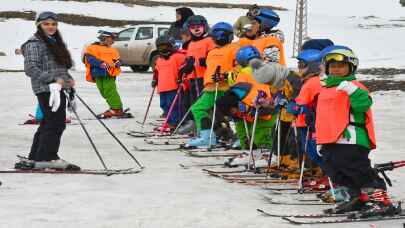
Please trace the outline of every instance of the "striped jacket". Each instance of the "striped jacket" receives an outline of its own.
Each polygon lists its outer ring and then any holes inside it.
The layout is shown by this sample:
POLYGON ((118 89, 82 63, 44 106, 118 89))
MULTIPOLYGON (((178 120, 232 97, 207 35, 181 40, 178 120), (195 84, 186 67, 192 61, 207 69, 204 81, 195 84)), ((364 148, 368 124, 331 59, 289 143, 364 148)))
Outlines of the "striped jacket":
POLYGON ((48 49, 45 42, 40 38, 35 35, 29 39, 21 47, 24 58, 24 69, 27 76, 31 78, 31 82, 32 88, 34 93, 37 94, 45 92, 49 92, 49 84, 56 81, 58 78, 65 80, 66 83, 68 79, 73 79, 69 73, 67 68, 63 66, 58 65, 54 59, 53 55, 51 53, 48 49))

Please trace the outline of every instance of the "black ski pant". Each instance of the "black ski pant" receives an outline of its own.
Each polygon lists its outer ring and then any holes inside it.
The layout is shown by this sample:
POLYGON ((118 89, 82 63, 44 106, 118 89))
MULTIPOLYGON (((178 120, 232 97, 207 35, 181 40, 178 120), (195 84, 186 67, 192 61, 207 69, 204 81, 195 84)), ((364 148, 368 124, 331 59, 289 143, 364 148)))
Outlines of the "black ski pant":
MULTIPOLYGON (((198 78, 194 79, 190 79, 189 82, 189 86, 188 90, 184 91, 182 95, 182 105, 183 115, 181 116, 185 116, 184 115, 196 101, 199 97, 199 94, 201 94, 203 90, 203 78, 198 78)), ((186 119, 187 120, 193 120, 193 116, 190 111, 186 119)))
POLYGON ((334 184, 347 187, 352 191, 351 194, 354 195, 360 194, 361 188, 373 188, 386 189, 386 185, 384 180, 378 176, 377 172, 371 167, 371 163, 368 157, 370 150, 360 145, 344 144, 327 144, 322 146, 320 152, 322 155, 323 167, 323 171, 330 177, 334 184))
POLYGON ((36 133, 35 133, 29 157, 30 160, 41 161, 46 161, 55 160, 59 159, 58 152, 60 144, 61 137, 66 127, 66 98, 65 94, 61 91, 60 96, 61 101, 59 109, 55 112, 51 112, 51 107, 49 107, 49 103, 50 93, 41 93, 37 94, 37 98, 41 109, 44 115, 44 117, 39 126, 36 133))

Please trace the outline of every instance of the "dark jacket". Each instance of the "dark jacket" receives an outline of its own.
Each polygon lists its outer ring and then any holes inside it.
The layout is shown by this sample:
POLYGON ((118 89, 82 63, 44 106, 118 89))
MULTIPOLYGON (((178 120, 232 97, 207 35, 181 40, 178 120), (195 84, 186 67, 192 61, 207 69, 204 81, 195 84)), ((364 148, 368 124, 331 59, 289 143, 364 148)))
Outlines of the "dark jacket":
POLYGON ((40 38, 34 35, 27 41, 21 47, 24 58, 24 70, 26 75, 31 78, 31 82, 33 93, 37 94, 45 92, 49 92, 49 84, 56 81, 58 78, 62 79, 66 82, 71 79, 73 79, 71 75, 69 74, 68 69, 64 66, 57 64, 52 54, 48 49, 45 42, 40 38))
POLYGON ((183 27, 188 18, 194 15, 193 11, 190 8, 184 7, 180 8, 177 8, 176 11, 178 13, 181 15, 181 20, 173 22, 170 27, 168 33, 169 36, 174 38, 176 40, 181 40, 181 32, 183 29, 183 27))

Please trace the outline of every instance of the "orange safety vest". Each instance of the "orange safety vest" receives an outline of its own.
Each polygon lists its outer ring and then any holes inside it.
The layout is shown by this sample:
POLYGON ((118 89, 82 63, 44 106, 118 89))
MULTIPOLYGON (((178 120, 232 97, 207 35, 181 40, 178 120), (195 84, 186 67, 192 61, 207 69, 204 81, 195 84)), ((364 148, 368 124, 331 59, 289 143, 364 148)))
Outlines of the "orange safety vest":
MULTIPOLYGON (((264 91, 267 97, 267 98, 271 99, 270 86, 266 84, 261 84, 259 83, 255 80, 254 79, 251 74, 245 73, 240 73, 237 78, 235 84, 240 83, 248 83, 252 85, 251 89, 250 90, 247 95, 243 98, 241 102, 246 105, 250 107, 254 107, 254 102, 259 93, 259 91, 264 91)), ((266 115, 264 116, 260 116, 260 119, 265 120, 271 120, 272 116, 270 115, 266 115)), ((253 116, 248 116, 247 121, 252 122, 253 122, 254 118, 253 116)))
MULTIPOLYGON (((91 45, 90 45, 86 48, 85 53, 94 57, 101 61, 105 62, 106 63, 111 66, 107 69, 108 74, 112 77, 117 77, 121 72, 121 71, 120 67, 118 67, 114 66, 114 61, 116 61, 120 59, 120 57, 119 52, 115 48, 97 44, 93 44, 91 45)), ((91 67, 85 58, 86 74, 86 81, 91 82, 95 82, 91 75, 91 67)))
POLYGON ((264 49, 273 46, 277 47, 280 51, 280 58, 279 63, 283 65, 287 65, 286 64, 284 49, 283 45, 281 41, 275 37, 271 36, 262 36, 254 41, 253 44, 259 51, 263 56, 264 49))
POLYGON ((207 58, 209 51, 215 48, 215 44, 212 38, 210 37, 206 37, 202 39, 197 41, 191 41, 189 44, 187 51, 187 56, 191 56, 194 57, 195 61, 195 72, 194 72, 187 76, 189 78, 193 78, 198 77, 196 78, 201 78, 203 77, 206 70, 206 67, 202 66, 200 66, 199 60, 202 58, 207 58))
MULTIPOLYGON (((316 138, 317 144, 325 144, 336 143, 341 137, 344 131, 347 127, 349 125, 350 105, 349 95, 345 92, 336 90, 336 87, 328 88, 322 87, 319 94, 318 99, 316 121, 316 138)), ((365 123, 365 127, 367 131, 370 142, 370 149, 376 149, 376 143, 373 119, 371 107, 366 113, 365 123)), ((351 81, 360 88, 368 91, 364 85, 356 81, 351 81)))
POLYGON ((179 77, 179 70, 185 59, 185 53, 177 52, 171 55, 169 59, 164 59, 163 57, 159 57, 156 62, 156 66, 155 69, 157 72, 158 76, 158 80, 157 89, 158 93, 170 91, 175 90, 178 88, 177 80, 179 77))
MULTIPOLYGON (((321 89, 320 80, 319 76, 313 76, 305 81, 300 91, 299 95, 295 98, 295 102, 300 105, 304 105, 308 107, 313 108, 315 104, 314 103, 321 89)), ((305 114, 300 114, 299 116, 298 114, 296 121, 295 120, 296 127, 305 127, 307 126, 305 120, 305 114)))
POLYGON ((237 42, 238 43, 240 47, 248 46, 249 45, 253 45, 254 41, 254 40, 244 37, 240 38, 237 42))
MULTIPOLYGON (((220 73, 223 74, 233 70, 236 64, 236 54, 240 47, 236 43, 232 43, 224 46, 213 49, 209 52, 206 61, 207 65, 207 69, 204 75, 204 86, 206 86, 213 83, 212 77, 216 72, 218 65, 220 68, 220 73)), ((225 81, 222 85, 228 87, 228 85, 225 81)))

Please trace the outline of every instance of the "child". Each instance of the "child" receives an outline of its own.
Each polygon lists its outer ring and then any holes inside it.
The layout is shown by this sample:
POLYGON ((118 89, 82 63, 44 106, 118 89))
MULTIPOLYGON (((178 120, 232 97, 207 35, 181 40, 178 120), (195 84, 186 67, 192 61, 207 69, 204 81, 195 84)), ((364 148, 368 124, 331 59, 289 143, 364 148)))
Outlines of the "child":
POLYGON ((117 76, 121 73, 120 64, 120 57, 118 51, 111 46, 114 42, 116 35, 117 34, 105 31, 99 31, 100 35, 98 36, 99 42, 96 42, 86 48, 85 54, 86 76, 86 80, 90 82, 95 82, 101 94, 106 100, 110 108, 110 109, 98 116, 98 118, 124 117, 126 116, 123 110, 123 105, 119 94, 118 93, 115 80, 117 76))
POLYGON ((365 86, 356 80, 355 74, 358 66, 358 59, 350 48, 333 46, 325 51, 322 59, 325 75, 321 79, 322 86, 318 98, 316 122, 316 136, 317 144, 321 146, 320 154, 322 154, 323 166, 326 173, 336 185, 347 187, 351 198, 346 202, 339 204, 336 208, 327 210, 326 212, 339 213, 360 210, 363 217, 379 215, 394 214, 394 208, 387 194, 385 181, 372 169, 368 156, 370 151, 376 148, 373 117, 371 108, 372 102, 369 92, 365 86))
POLYGON ((233 29, 230 24, 223 22, 219 22, 213 26, 211 35, 216 45, 216 48, 211 50, 208 54, 206 62, 207 66, 204 76, 204 93, 194 104, 191 109, 196 125, 197 130, 199 137, 188 141, 186 146, 191 147, 206 146, 210 144, 215 146, 216 142, 216 137, 214 133, 211 138, 211 142, 209 142, 211 125, 211 121, 209 111, 215 106, 215 95, 217 92, 217 98, 223 96, 224 92, 229 89, 229 86, 225 79, 224 75, 229 72, 232 71, 235 65, 236 54, 240 46, 231 43, 233 39, 233 29))
MULTIPOLYGON (((207 67, 206 60, 209 51, 215 47, 215 43, 209 35, 208 37, 209 28, 207 20, 203 16, 197 15, 189 17, 184 25, 184 29, 190 34, 192 40, 187 43, 187 57, 184 64, 179 72, 181 79, 187 81, 188 87, 183 97, 189 99, 184 104, 183 110, 187 111, 196 101, 201 93, 203 88, 203 79, 207 67)), ((178 132, 182 134, 186 134, 191 133, 194 128, 194 124, 190 114, 184 126, 180 128, 178 132)))
MULTIPOLYGON (((249 65, 249 61, 253 59, 260 59, 260 53, 254 46, 245 46, 240 49, 237 54, 237 61, 241 68, 241 72, 238 74, 235 82, 229 90, 217 102, 218 111, 224 115, 231 116, 235 122, 236 126, 236 131, 239 138, 242 149, 249 149, 250 137, 253 131, 253 124, 256 106, 256 99, 261 96, 271 98, 270 89, 268 85, 258 83, 253 79, 251 67, 249 65)), ((275 119, 273 115, 274 109, 270 108, 264 108, 260 107, 258 114, 259 115, 256 127, 254 139, 254 144, 256 148, 264 148, 271 149, 272 143, 271 134, 275 119)), ((241 165, 247 165, 249 160, 249 155, 245 156, 242 156, 226 161, 226 165, 232 166, 241 165)), ((263 165, 267 166, 267 160, 264 160, 263 165)), ((256 162, 254 167, 258 168, 258 162, 256 162)))
POLYGON ((159 52, 159 57, 156 62, 154 77, 152 83, 152 87, 157 86, 160 97, 160 107, 162 108, 168 119, 167 126, 163 126, 163 130, 168 131, 175 128, 179 120, 180 115, 179 98, 174 101, 178 88, 179 69, 185 58, 185 53, 176 50, 175 44, 175 40, 167 36, 160 36, 156 41, 156 46, 159 52), (175 102, 171 113, 169 113, 169 109, 173 104, 175 102))
POLYGON ((253 44, 260 52, 263 58, 267 62, 277 62, 285 66, 285 56, 283 44, 284 40, 284 34, 279 30, 271 30, 279 23, 280 19, 279 17, 273 10, 265 8, 260 8, 255 15, 255 18, 252 22, 252 30, 256 32, 258 37, 253 44))

